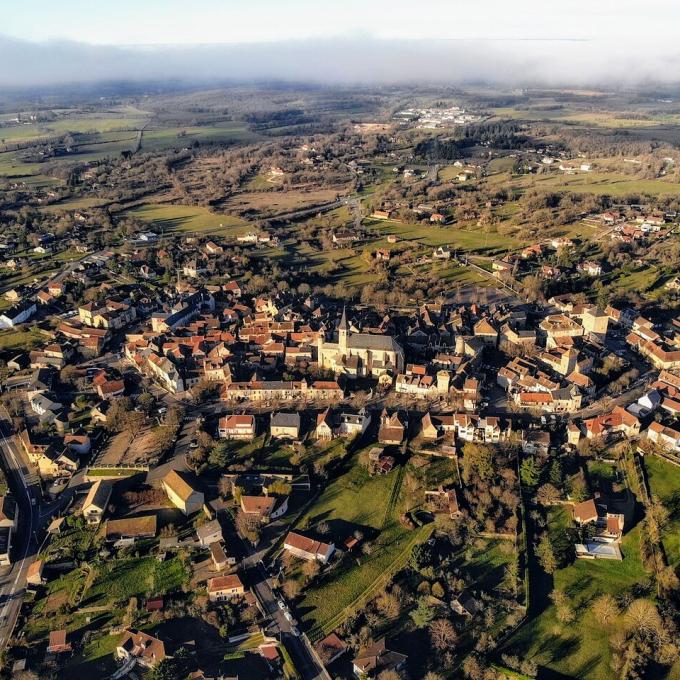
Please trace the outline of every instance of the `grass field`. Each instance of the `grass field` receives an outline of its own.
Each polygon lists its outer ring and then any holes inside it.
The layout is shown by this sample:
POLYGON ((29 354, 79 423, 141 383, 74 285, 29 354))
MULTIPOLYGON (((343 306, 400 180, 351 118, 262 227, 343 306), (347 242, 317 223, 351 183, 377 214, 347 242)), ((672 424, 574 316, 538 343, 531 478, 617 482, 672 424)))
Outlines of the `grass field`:
POLYGON ((63 135, 67 133, 80 133, 107 132, 139 128, 146 122, 147 117, 138 112, 128 115, 119 111, 109 112, 81 113, 66 116, 53 121, 34 123, 3 128, 0 132, 0 144, 8 144, 63 135))
POLYGON ((486 233, 477 228, 473 228, 469 225, 456 224, 440 227, 418 224, 408 224, 390 220, 367 220, 364 222, 374 230, 386 236, 393 234, 404 240, 416 241, 424 245, 435 247, 444 245, 448 245, 452 248, 485 255, 493 255, 511 250, 519 247, 524 244, 516 238, 495 233, 486 233))
POLYGON ((617 173, 591 172, 572 175, 550 173, 542 175, 523 175, 519 177, 511 177, 506 173, 500 173, 487 179, 492 183, 501 184, 507 188, 546 190, 547 191, 569 191, 577 193, 589 193, 599 195, 611 195, 617 197, 632 194, 670 195, 675 196, 680 195, 680 185, 667 179, 639 179, 617 173))
POLYGON ((306 628, 312 626, 312 634, 319 634, 339 625, 352 608, 361 603, 363 597, 373 594, 372 587, 381 585, 389 575, 404 565, 414 544, 426 537, 430 529, 425 526, 412 531, 403 527, 398 521, 402 499, 401 494, 402 468, 397 468, 387 475, 371 477, 358 461, 358 454, 348 461, 349 468, 332 481, 302 519, 300 524, 312 526, 323 520, 329 524, 332 539, 338 542, 350 536, 355 529, 359 529, 372 547, 371 553, 364 555, 349 555, 324 578, 306 590, 297 609, 306 628))
POLYGON ((201 143, 218 143, 249 142, 259 140, 261 136, 249 130, 244 123, 225 121, 202 126, 171 127, 159 129, 146 129, 143 134, 142 141, 142 151, 154 151, 172 148, 182 148, 187 147, 197 141, 201 143))
POLYGON ((257 211, 265 215, 271 215, 296 211, 335 201, 344 191, 342 188, 329 189, 296 190, 292 188, 286 191, 265 192, 261 191, 246 192, 235 194, 227 203, 228 207, 235 211, 257 211))
POLYGON ((248 231, 248 223, 240 218, 228 215, 219 215, 203 207, 165 204, 147 204, 131 209, 128 214, 149 223, 154 228, 168 232, 199 232, 207 235, 212 234, 233 237, 248 231))
MULTIPOLYGON (((569 597, 576 613, 575 622, 568 625, 561 624, 556 618, 554 605, 549 607, 522 626, 506 645, 508 651, 533 660, 550 671, 561 675, 554 677, 569 677, 592 680, 614 680, 616 676, 610 667, 610 654, 607 633, 597 624, 588 607, 599 594, 608 593, 618 595, 647 578, 641 562, 639 548, 639 527, 634 527, 623 539, 621 547, 624 558, 622 562, 603 560, 579 560, 554 574, 554 587, 563 590, 569 597)), ((550 515, 550 533, 558 531, 570 522, 566 508, 555 508, 550 515)))
POLYGON ((5 350, 32 349, 46 339, 40 334, 29 329, 8 329, 6 330, 0 330, 0 351, 5 350))
POLYGON ((105 677, 115 671, 118 666, 114 656, 117 645, 121 641, 122 635, 116 634, 97 637, 90 642, 84 645, 80 652, 70 659, 68 665, 61 671, 62 677, 77 680, 87 677, 105 677))
POLYGON ((680 565, 680 468, 654 455, 649 455, 644 457, 644 465, 647 473, 650 489, 653 495, 657 496, 668 509, 671 515, 671 521, 664 531, 663 543, 669 563, 676 568, 680 565))
POLYGON ((163 595, 179 588, 189 577, 183 562, 177 556, 159 563, 154 556, 112 561, 107 563, 98 569, 96 578, 83 599, 83 605, 92 606, 110 604, 116 601, 125 601, 134 596, 154 596, 163 595))
POLYGON ((97 207, 107 203, 106 199, 91 197, 83 197, 77 198, 66 199, 50 205, 42 207, 41 210, 52 213, 57 213, 74 210, 85 210, 97 207))

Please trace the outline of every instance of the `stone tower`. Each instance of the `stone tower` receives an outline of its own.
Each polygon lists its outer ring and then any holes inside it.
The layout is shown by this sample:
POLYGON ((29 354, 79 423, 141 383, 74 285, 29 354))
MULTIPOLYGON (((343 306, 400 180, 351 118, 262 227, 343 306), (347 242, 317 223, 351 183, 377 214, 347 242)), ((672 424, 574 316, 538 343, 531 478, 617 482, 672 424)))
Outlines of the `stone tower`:
POLYGON ((338 326, 338 341, 339 349, 343 352, 345 352, 347 348, 348 330, 348 325, 346 315, 346 309, 344 306, 342 316, 340 322, 338 326))

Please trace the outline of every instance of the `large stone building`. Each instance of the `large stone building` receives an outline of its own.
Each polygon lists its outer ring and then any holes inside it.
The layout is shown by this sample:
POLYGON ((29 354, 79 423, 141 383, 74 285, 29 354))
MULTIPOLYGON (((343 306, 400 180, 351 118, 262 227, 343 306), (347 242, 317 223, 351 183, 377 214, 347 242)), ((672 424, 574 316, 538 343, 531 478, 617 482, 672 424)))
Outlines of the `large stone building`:
POLYGON ((333 370, 337 374, 343 373, 353 377, 366 376, 396 375, 404 371, 404 353, 402 348, 392 336, 350 332, 348 326, 345 309, 339 325, 337 342, 330 342, 325 339, 324 334, 320 333, 317 343, 318 363, 319 367, 333 370))

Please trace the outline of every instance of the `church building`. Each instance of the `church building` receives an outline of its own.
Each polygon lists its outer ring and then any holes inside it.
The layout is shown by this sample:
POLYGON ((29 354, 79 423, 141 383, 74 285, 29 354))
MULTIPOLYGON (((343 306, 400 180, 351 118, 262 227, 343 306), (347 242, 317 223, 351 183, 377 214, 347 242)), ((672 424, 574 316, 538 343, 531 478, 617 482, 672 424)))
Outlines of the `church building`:
POLYGON ((394 376, 404 371, 404 353, 402 348, 392 336, 351 332, 349 331, 345 308, 342 317, 337 330, 337 342, 330 342, 326 340, 323 333, 319 334, 317 345, 318 362, 319 368, 331 369, 337 374, 345 374, 349 377, 379 377, 385 375, 394 376))

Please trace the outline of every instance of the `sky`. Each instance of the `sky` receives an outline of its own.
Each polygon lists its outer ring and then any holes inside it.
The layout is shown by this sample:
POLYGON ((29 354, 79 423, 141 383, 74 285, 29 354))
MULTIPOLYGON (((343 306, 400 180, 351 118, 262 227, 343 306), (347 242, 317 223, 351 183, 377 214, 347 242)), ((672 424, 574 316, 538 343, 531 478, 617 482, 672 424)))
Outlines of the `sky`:
POLYGON ((674 0, 482 0, 473 3, 466 0, 122 0, 33 0, 29 2, 3 2, 1 32, 12 37, 34 41, 65 39, 99 45, 244 43, 368 35, 380 39, 586 39, 646 36, 677 38, 680 7, 674 0))
POLYGON ((0 84, 14 86, 118 79, 177 78, 270 78, 354 82, 376 82, 421 79, 458 81, 480 78, 507 82, 565 80, 583 84, 601 79, 670 81, 677 78, 680 50, 680 2, 669 0, 391 0, 38 0, 20 3, 0 0, 0 84))

